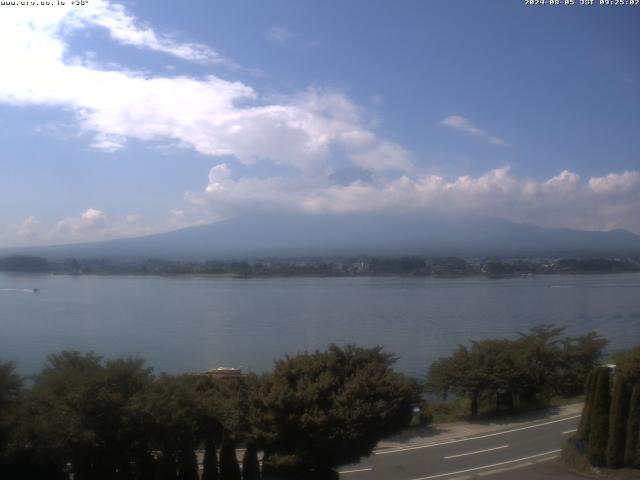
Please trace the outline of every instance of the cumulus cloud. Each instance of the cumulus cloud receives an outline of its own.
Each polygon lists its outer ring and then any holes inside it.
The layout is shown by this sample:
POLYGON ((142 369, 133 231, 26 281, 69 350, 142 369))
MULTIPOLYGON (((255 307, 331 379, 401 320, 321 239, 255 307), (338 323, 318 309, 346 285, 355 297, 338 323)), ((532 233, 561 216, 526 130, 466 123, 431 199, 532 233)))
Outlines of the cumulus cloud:
POLYGON ((27 238, 33 237, 38 234, 41 224, 40 220, 36 217, 32 215, 27 217, 21 222, 14 224, 9 224, 6 229, 8 234, 16 236, 22 238, 27 238))
POLYGON ((203 216, 199 210, 191 208, 189 212, 180 208, 172 209, 163 217, 146 219, 139 214, 133 213, 128 214, 121 218, 108 215, 104 211, 94 208, 89 208, 74 216, 68 216, 56 221, 42 221, 34 216, 30 216, 18 223, 7 224, 3 229, 0 225, 0 247, 59 244, 97 241, 115 238, 134 237, 160 233, 216 220, 217 216, 209 215, 203 216))
POLYGON ((83 131, 94 136, 93 147, 110 153, 124 147, 128 139, 171 142, 194 149, 203 155, 234 156, 244 164, 268 161, 308 171, 324 169, 329 158, 337 151, 353 163, 374 170, 411 168, 410 154, 402 147, 379 138, 367 125, 366 115, 342 93, 314 88, 293 96, 265 97, 247 84, 210 75, 203 77, 149 75, 116 68, 98 68, 93 63, 65 61, 69 32, 80 28, 103 27, 120 43, 158 51, 191 61, 216 63, 220 57, 214 51, 198 44, 182 43, 156 33, 150 27, 139 27, 136 19, 121 6, 104 0, 91 0, 89 8, 57 7, 48 9, 4 8, 0 23, 0 42, 12 48, 0 49, 0 64, 4 68, 0 80, 0 102, 21 105, 44 105, 61 107, 74 113, 83 131))
POLYGON ((70 233, 73 234, 89 231, 105 230, 108 225, 108 220, 105 214, 101 211, 93 208, 89 208, 76 217, 68 217, 62 220, 58 221, 55 229, 57 233, 66 234, 70 233))
POLYGON ((550 227, 571 227, 579 229, 602 230, 625 227, 640 234, 640 182, 632 183, 629 178, 635 179, 640 173, 612 174, 605 177, 593 177, 584 182, 576 173, 565 171, 545 181, 517 177, 509 167, 495 169, 478 176, 464 176, 448 179, 438 175, 404 176, 392 180, 380 175, 369 181, 356 180, 346 184, 332 182, 328 179, 314 180, 305 177, 249 178, 234 179, 229 165, 221 164, 211 168, 208 184, 203 193, 190 193, 186 196, 191 202, 223 216, 229 216, 247 211, 264 210, 283 210, 313 213, 337 213, 379 211, 423 211, 475 213, 494 216, 518 222, 527 222, 550 227), (613 198, 603 184, 621 182, 622 177, 630 187, 620 195, 613 198))
POLYGON ((616 173, 612 173, 602 177, 597 177, 589 179, 589 185, 592 190, 600 194, 625 194, 632 191, 638 192, 640 189, 640 172, 626 171, 620 174, 616 173))
MULTIPOLYGON (((72 113, 93 148, 110 153, 126 147, 130 139, 188 148, 207 156, 231 156, 246 166, 264 161, 291 167, 295 173, 285 177, 237 177, 228 162, 212 167, 204 191, 186 194, 187 203, 162 214, 162 220, 143 222, 135 213, 118 220, 93 207, 75 216, 68 216, 45 227, 34 216, 4 229, 1 239, 26 237, 48 242, 82 241, 154 233, 222 218, 256 209, 316 212, 404 211, 419 210, 474 212, 548 226, 595 229, 628 228, 640 234, 640 172, 631 171, 584 179, 574 172, 564 171, 546 180, 519 178, 507 166, 478 175, 453 178, 418 173, 409 150, 377 135, 371 118, 343 93, 314 87, 295 94, 265 96, 248 84, 211 75, 201 77, 134 72, 114 65, 103 66, 90 53, 69 59, 70 32, 98 27, 107 31, 112 40, 120 44, 153 51, 187 61, 235 68, 235 64, 208 46, 192 42, 182 42, 142 24, 121 5, 105 0, 92 0, 87 6, 42 8, 4 7, 0 19, 0 42, 12 48, 0 48, 0 104, 54 106, 72 113), (335 168, 352 170, 337 176, 335 168), (395 169, 394 177, 384 173, 395 169)), ((509 144, 458 114, 443 119, 441 124, 500 147, 509 144)), ((297 34, 278 26, 266 33, 274 43, 286 44, 297 34)))
POLYGON ((447 117, 440 122, 446 126, 463 132, 486 141, 491 144, 501 146, 508 146, 508 143, 504 140, 498 137, 492 135, 471 123, 469 120, 464 117, 457 115, 453 115, 447 117))

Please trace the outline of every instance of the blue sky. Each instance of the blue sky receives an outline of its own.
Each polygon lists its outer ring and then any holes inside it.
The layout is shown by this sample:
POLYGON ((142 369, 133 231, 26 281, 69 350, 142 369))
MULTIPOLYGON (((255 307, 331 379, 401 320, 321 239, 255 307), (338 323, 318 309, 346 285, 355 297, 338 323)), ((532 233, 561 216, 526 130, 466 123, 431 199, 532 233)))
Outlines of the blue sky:
POLYGON ((321 2, 193 0, 189 2, 90 0, 86 6, 0 6, 0 143, 0 246, 74 242, 145 234, 213 221, 252 211, 350 212, 355 211, 463 211, 549 226, 604 230, 621 227, 640 233, 640 20, 640 6, 526 6, 520 1, 325 1, 321 2))

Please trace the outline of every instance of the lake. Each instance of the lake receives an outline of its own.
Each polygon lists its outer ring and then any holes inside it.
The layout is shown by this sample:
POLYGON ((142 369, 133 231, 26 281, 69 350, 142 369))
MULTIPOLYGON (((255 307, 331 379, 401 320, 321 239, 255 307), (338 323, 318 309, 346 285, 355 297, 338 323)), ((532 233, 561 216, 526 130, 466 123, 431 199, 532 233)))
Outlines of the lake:
POLYGON ((236 367, 255 372, 269 370, 275 358, 305 350, 322 349, 331 343, 354 343, 364 346, 382 345, 399 356, 397 369, 423 378, 431 361, 451 352, 460 342, 491 337, 511 337, 542 322, 566 326, 568 335, 579 335, 594 329, 610 340, 609 350, 618 350, 640 344, 640 274, 564 276, 559 275, 501 279, 475 278, 405 278, 387 277, 238 279, 215 279, 186 277, 80 276, 0 273, 0 360, 14 360, 23 375, 39 371, 47 355, 64 349, 91 350, 106 356, 142 355, 157 372, 200 371, 219 366, 236 367))

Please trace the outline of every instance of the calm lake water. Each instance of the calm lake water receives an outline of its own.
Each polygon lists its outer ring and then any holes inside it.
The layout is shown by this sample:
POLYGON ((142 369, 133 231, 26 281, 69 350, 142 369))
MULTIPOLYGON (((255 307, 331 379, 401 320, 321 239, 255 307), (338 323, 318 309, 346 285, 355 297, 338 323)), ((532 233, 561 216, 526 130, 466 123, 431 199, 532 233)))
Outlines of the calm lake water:
POLYGON ((139 354, 159 372, 199 371, 218 366, 238 367, 257 372, 270 369, 275 358, 307 349, 323 348, 333 342, 341 344, 352 342, 364 346, 382 345, 399 356, 397 368, 423 378, 429 363, 470 339, 511 336, 543 322, 567 326, 567 334, 576 335, 595 330, 610 340, 610 351, 640 344, 640 274, 572 276, 542 276, 506 279, 466 278, 462 279, 364 278, 211 279, 201 278, 109 276, 65 276, 0 273, 0 360, 14 360, 23 374, 38 372, 47 355, 64 349, 91 350, 106 356, 139 354))

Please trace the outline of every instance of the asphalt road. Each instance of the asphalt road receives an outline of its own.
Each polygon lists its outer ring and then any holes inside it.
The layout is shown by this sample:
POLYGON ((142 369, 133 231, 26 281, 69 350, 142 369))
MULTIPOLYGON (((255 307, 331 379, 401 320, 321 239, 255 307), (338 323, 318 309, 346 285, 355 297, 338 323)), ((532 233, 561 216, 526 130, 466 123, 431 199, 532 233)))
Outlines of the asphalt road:
MULTIPOLYGON (((340 478, 344 480, 457 480, 480 477, 515 478, 507 473, 527 466, 522 473, 518 472, 517 478, 527 479, 542 478, 525 472, 556 457, 569 436, 574 432, 579 420, 579 415, 538 421, 513 428, 436 443, 377 451, 362 462, 340 468, 340 478)), ((556 478, 571 478, 565 474, 556 478)), ((551 478, 545 473, 544 478, 551 478)), ((533 469, 541 470, 542 466, 533 469)))

